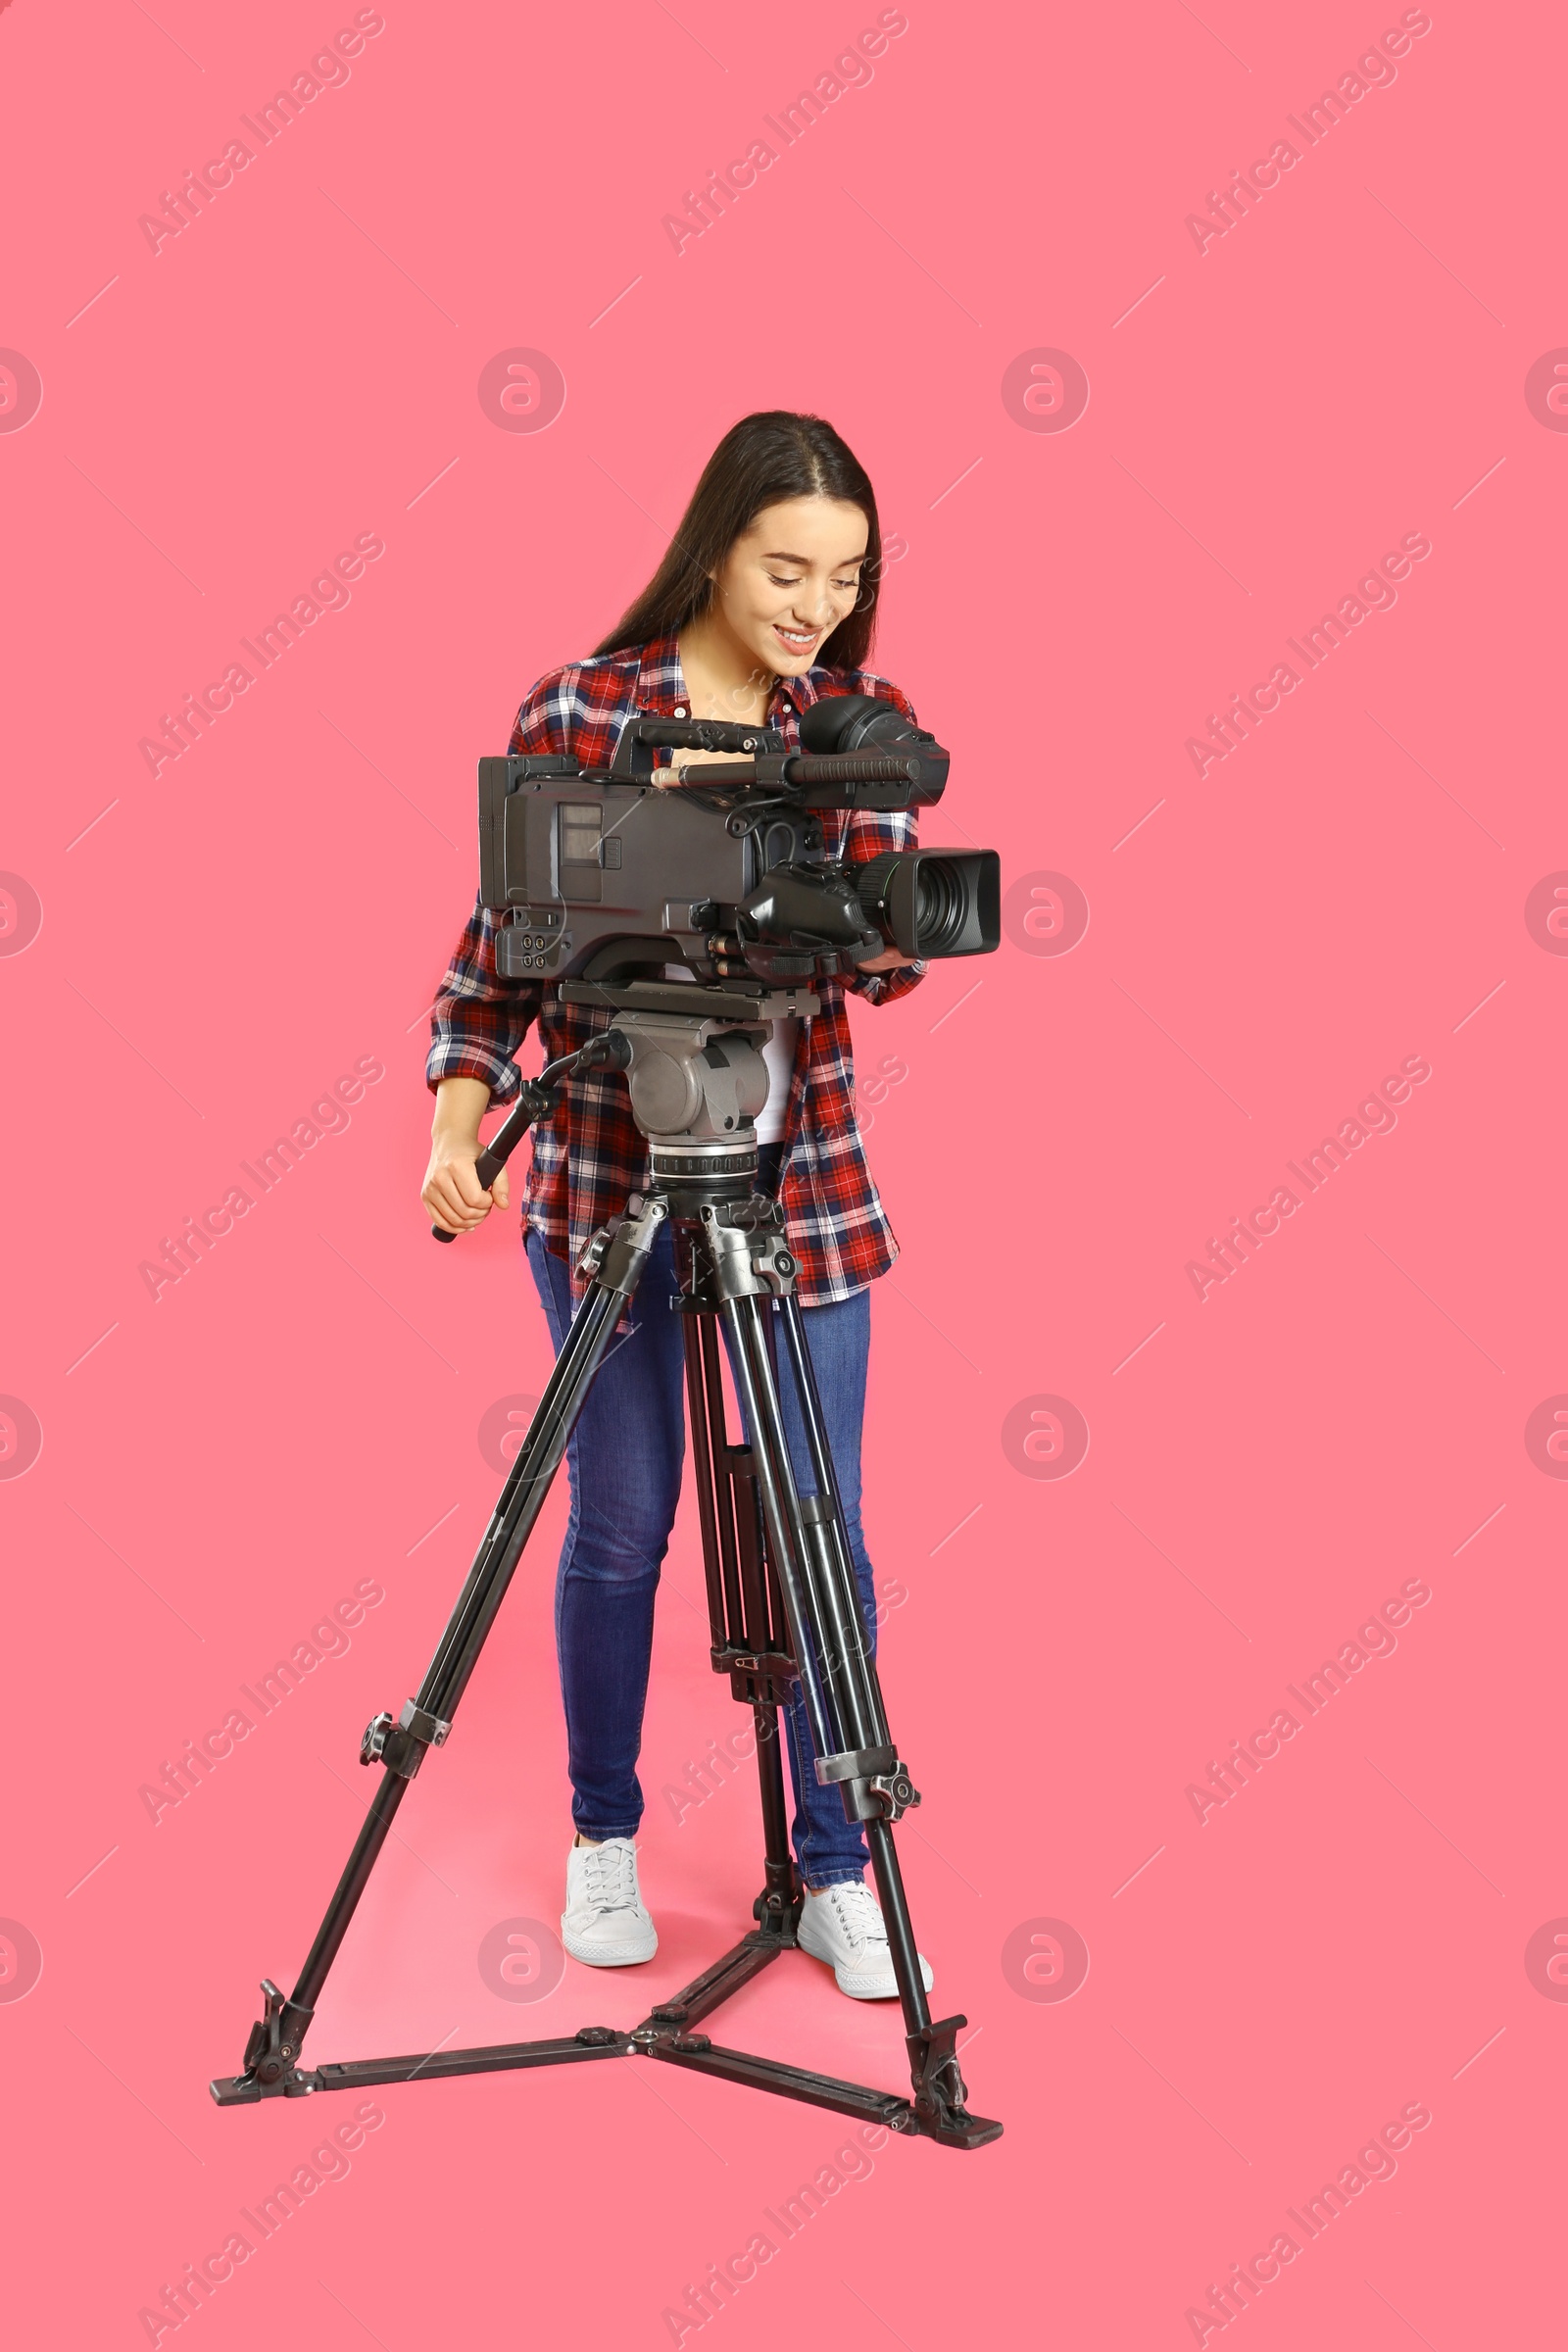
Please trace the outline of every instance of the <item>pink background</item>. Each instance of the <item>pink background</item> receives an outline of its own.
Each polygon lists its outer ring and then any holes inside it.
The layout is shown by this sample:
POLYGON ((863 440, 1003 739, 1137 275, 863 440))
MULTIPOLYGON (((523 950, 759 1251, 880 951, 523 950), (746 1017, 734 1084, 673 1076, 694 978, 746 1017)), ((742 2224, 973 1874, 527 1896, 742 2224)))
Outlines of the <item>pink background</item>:
MULTIPOLYGON (((775 405, 827 415, 904 543, 877 663, 955 752, 928 838, 995 843, 1016 895, 999 956, 856 1014, 870 1151, 905 1254, 878 1291, 865 1444, 894 1726, 927 1796, 900 1834, 938 2014, 961 2008, 973 2103, 1006 2137, 971 2156, 888 2144, 701 2330, 754 2346, 1199 2340, 1187 2316, 1408 2104, 1431 2113, 1380 2180, 1259 2289, 1259 2347, 1538 2341, 1557 2298, 1562 1462, 1524 1433, 1566 1389, 1558 1104, 1564 942, 1525 903, 1568 862, 1548 679, 1560 646, 1560 19, 1455 6, 1201 253, 1188 225, 1399 13, 1168 6, 1039 15, 914 0, 873 76, 676 254, 662 217, 764 126, 876 10, 680 3, 591 14, 388 1, 332 88, 155 255, 140 220, 354 12, 4 11, 5 957, 10 1829, 0 1913, 18 2340, 148 2340, 139 2313, 348 2118, 349 2101, 218 2112, 268 1972, 291 1984, 367 1801, 357 1737, 416 1686, 499 1484, 477 1442, 490 1407, 538 1393, 548 1343, 513 1219, 438 1251, 417 1203, 429 1110, 421 1015, 472 895, 474 760, 651 571, 719 434, 775 405), (137 750, 361 533, 385 543, 336 611, 156 778, 137 750), (1432 1074, 1239 1272, 1200 1300, 1185 1268, 1409 1055, 1432 1074), (364 1579, 385 1594, 352 1638, 158 1823, 137 1793, 364 1579), (138 1267, 364 1056, 386 1076, 177 1287, 138 1267), (1431 554, 1201 778, 1185 744, 1409 533, 1431 554), (1201 1824, 1191 1786, 1412 1579, 1431 1599, 1201 1824), (547 430, 500 430, 481 371, 518 347, 566 387, 547 430), (1004 393, 1049 349, 1090 387, 1072 428, 1004 393), (1090 1448, 1064 1480, 1003 1435, 1068 1400, 1090 1448), (1074 945, 1027 877, 1069 877, 1091 910, 1074 945)), ((206 2346, 671 2341, 666 2309, 853 2138, 811 2108, 633 2063, 384 2093, 382 2128, 216 2291, 206 2346)), ((659 1610, 644 1881, 664 1937, 637 1980, 500 1999, 477 1964, 493 1928, 559 1915, 567 1816, 549 1598, 555 1497, 457 1732, 406 1806, 312 2034, 317 2060, 629 2023, 746 1925, 759 1840, 744 1782, 676 1821, 662 1790, 742 1721, 706 1666, 695 1524, 683 1517, 659 1610)), ((903 2087, 896 2013, 850 2005, 804 1960, 724 2011, 718 2037, 903 2087)))

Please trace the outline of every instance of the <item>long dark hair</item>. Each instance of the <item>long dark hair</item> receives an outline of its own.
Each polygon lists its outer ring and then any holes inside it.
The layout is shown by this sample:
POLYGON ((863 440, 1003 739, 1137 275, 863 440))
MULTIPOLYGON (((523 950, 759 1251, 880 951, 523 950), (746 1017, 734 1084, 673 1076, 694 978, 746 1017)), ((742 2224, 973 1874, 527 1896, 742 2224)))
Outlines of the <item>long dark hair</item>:
POLYGON ((820 496, 857 505, 866 517, 867 543, 856 607, 825 641, 817 660, 844 670, 863 668, 873 640, 881 563, 881 536, 874 494, 867 474, 829 422, 812 415, 774 411, 752 414, 731 426, 707 464, 680 523, 653 579, 594 652, 595 657, 619 652, 677 632, 709 610, 715 592, 712 577, 732 546, 765 508, 787 499, 820 496))

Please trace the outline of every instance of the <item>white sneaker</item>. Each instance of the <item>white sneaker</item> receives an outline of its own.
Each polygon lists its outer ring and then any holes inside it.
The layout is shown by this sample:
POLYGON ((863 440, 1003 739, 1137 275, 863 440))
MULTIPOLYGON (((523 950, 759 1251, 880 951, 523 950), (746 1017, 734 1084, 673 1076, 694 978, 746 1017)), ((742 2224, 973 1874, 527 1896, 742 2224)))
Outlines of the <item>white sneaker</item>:
POLYGON ((563 1944, 571 1957, 595 1967, 619 1967, 652 1960, 658 1949, 657 1930, 639 1895, 636 1848, 630 1838, 613 1838, 598 1845, 574 1844, 567 1855, 566 1907, 562 1919, 563 1944))
MULTIPOLYGON (((806 1888, 797 1936, 801 1948, 833 1966, 838 1988, 855 1999, 876 1999, 896 1996, 898 1988, 882 1913, 870 1887, 862 1881, 835 1883, 817 1893, 806 1888)), ((932 1970, 923 1955, 918 1955, 924 1988, 929 1994, 933 1985, 932 1970)))

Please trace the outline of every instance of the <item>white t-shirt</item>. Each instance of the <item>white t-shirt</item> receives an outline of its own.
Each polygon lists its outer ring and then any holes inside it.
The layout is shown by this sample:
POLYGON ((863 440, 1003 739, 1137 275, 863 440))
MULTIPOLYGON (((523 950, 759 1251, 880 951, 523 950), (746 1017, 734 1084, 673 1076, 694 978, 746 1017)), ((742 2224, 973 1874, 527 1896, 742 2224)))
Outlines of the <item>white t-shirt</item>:
MULTIPOLYGON (((798 1018, 785 1018, 773 1022, 762 1054, 769 1082, 768 1101, 755 1122, 759 1144, 779 1141, 783 1138, 801 1023, 798 1018)), ((686 964, 666 964, 663 968, 664 979, 696 983, 697 977, 686 964)))

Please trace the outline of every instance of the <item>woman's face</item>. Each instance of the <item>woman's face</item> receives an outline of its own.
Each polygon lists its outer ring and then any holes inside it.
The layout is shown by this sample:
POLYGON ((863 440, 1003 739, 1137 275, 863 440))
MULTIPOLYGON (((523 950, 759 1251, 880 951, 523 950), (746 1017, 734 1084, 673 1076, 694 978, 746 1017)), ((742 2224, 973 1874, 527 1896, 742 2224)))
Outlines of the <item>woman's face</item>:
POLYGON ((822 496, 784 501, 764 509, 732 546, 715 576, 716 611, 759 666, 779 675, 801 675, 819 658, 822 646, 857 604, 868 534, 866 517, 858 506, 822 496))

